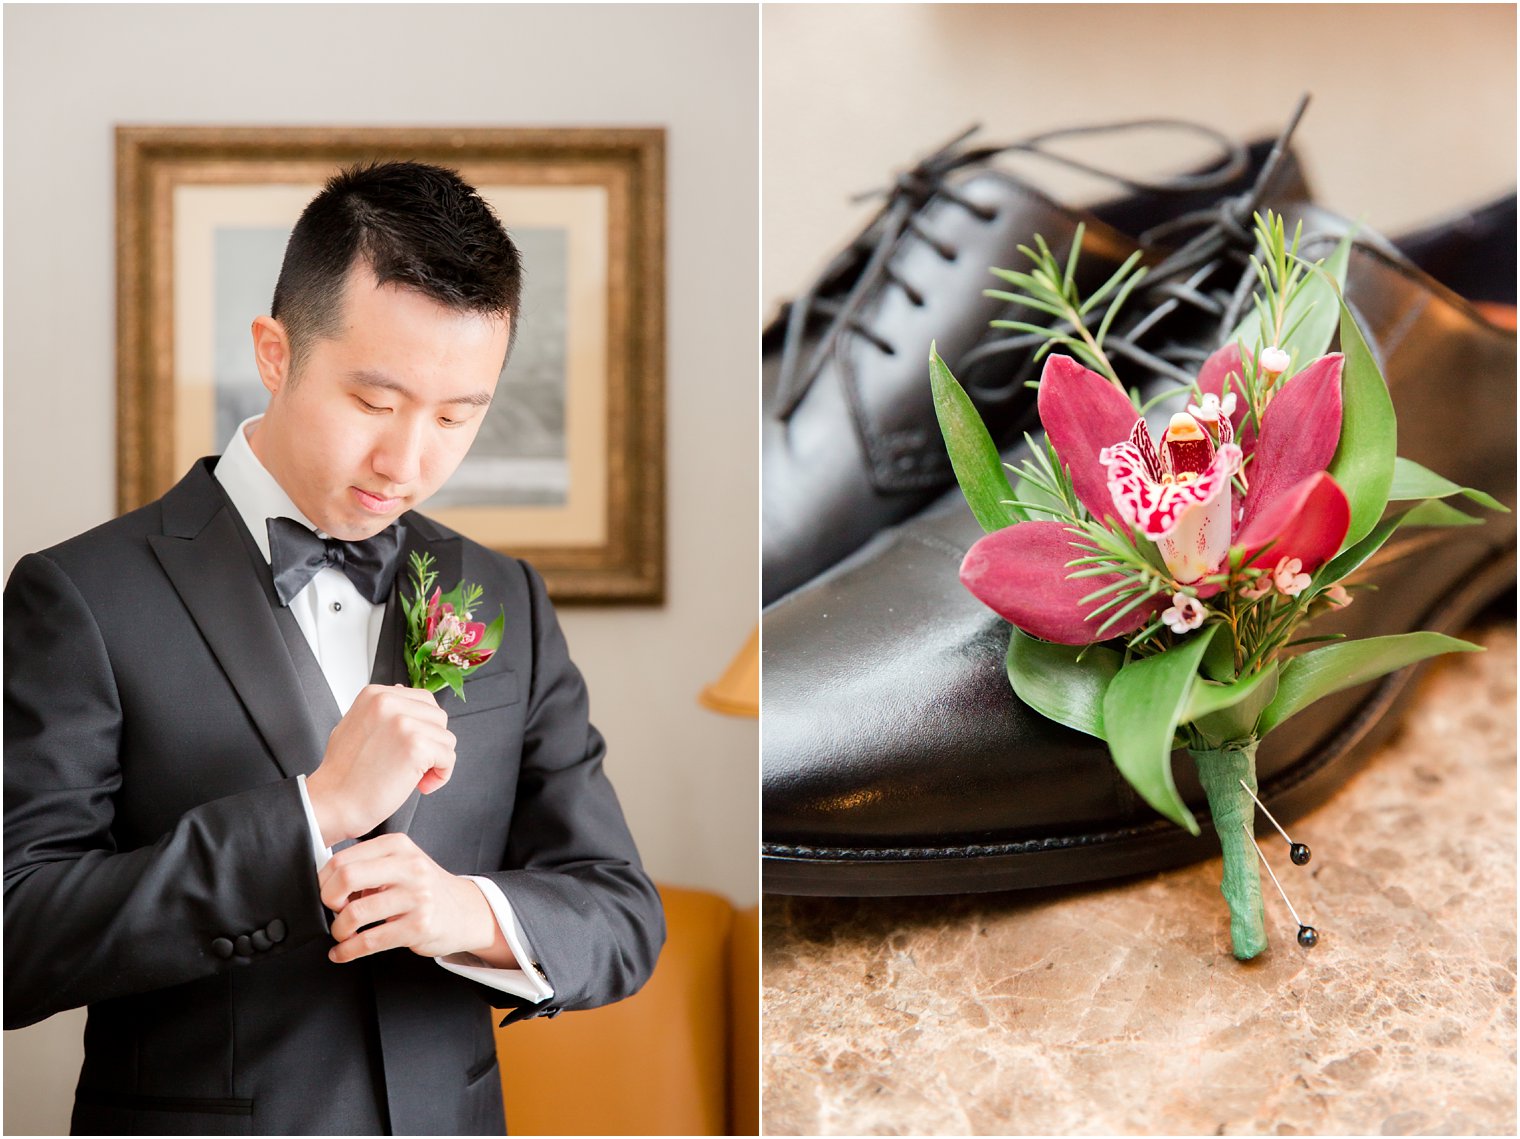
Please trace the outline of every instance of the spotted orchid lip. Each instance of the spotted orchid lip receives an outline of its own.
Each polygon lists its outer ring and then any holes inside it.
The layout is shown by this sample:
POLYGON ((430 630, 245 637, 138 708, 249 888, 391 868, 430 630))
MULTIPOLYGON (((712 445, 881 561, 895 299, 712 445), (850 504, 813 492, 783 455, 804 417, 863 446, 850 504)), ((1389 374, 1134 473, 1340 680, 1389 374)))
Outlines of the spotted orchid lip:
POLYGON ((1232 443, 1223 444, 1214 452, 1208 465, 1192 479, 1167 481, 1167 465, 1156 453, 1141 418, 1128 440, 1103 450, 1098 457, 1108 472, 1108 485, 1115 505, 1126 522, 1154 541, 1171 536, 1191 508, 1210 506, 1228 489, 1230 479, 1240 468, 1244 458, 1240 448, 1232 443), (1140 440, 1152 448, 1148 454, 1140 440))

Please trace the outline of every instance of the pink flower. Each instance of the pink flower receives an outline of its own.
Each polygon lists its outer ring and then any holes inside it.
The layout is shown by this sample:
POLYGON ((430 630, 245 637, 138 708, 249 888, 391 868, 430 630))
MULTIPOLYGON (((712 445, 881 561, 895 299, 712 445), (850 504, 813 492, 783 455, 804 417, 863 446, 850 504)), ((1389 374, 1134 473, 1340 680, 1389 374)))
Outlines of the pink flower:
POLYGON ((441 589, 436 589, 433 595, 428 602, 427 617, 425 635, 427 640, 431 641, 435 639, 438 625, 443 615, 440 601, 442 593, 441 589))
POLYGON ((1278 346, 1271 346, 1262 350, 1258 358, 1259 366, 1264 375, 1275 377, 1279 375, 1289 367, 1291 360, 1289 354, 1278 346))
POLYGON ((1239 588, 1240 595, 1249 600, 1258 600, 1271 592, 1273 587, 1273 581, 1271 573, 1262 573, 1247 580, 1239 588))
POLYGON ((1332 609, 1339 609, 1351 605, 1352 597, 1344 585, 1338 583, 1329 587, 1324 593, 1324 598, 1332 609))
POLYGON ((1188 414, 1199 420, 1218 427, 1222 419, 1227 420, 1234 414, 1237 406, 1237 394, 1232 391, 1224 396, 1223 401, 1214 391, 1202 395, 1200 404, 1188 404, 1186 409, 1188 414))
MULTIPOLYGON (((1128 524, 1156 542, 1179 585, 1221 570, 1230 545, 1242 549, 1241 566, 1271 568, 1287 557, 1299 560, 1299 572, 1311 572, 1336 553, 1350 526, 1349 502, 1326 470, 1338 446, 1341 422, 1341 355, 1323 356, 1276 389, 1257 432, 1242 424, 1246 408, 1229 409, 1225 385, 1238 389, 1241 370, 1239 348, 1233 344, 1213 354, 1200 371, 1198 384, 1205 406, 1211 393, 1218 402, 1217 445, 1197 417, 1175 416, 1157 449, 1129 401, 1110 382, 1066 356, 1052 356, 1046 362, 1037 400, 1041 422, 1081 501, 1093 518, 1112 528, 1128 524), (1248 461, 1249 489, 1236 511, 1230 478, 1248 461)), ((1029 634, 1066 645, 1092 643, 1110 614, 1090 616, 1094 603, 1083 599, 1120 579, 1118 574, 1071 578, 1068 563, 1089 553, 1063 522, 1029 520, 986 535, 969 550, 961 568, 961 581, 984 603, 1029 634)), ((1101 636, 1124 636, 1154 620, 1163 600, 1153 599, 1112 622, 1101 636)))
POLYGON ((1285 558, 1279 560, 1271 575, 1272 579, 1278 590, 1286 596, 1295 597, 1308 587, 1311 581, 1310 575, 1302 572, 1303 566, 1300 558, 1285 558))
POLYGON ((1179 635, 1196 629, 1201 625, 1206 615, 1206 610, 1197 598, 1179 592, 1173 595, 1173 605, 1162 612, 1161 619, 1173 632, 1179 635))
POLYGON ((1152 444, 1144 419, 1137 420, 1128 440, 1102 450, 1098 458, 1108 472, 1108 489, 1125 522, 1159 546, 1167 566, 1178 583, 1191 584, 1217 569, 1230 546, 1231 517, 1230 479, 1240 470, 1243 454, 1231 440, 1231 423, 1225 416, 1216 421, 1222 434, 1218 449, 1198 420, 1189 414, 1174 414, 1158 448, 1152 444))

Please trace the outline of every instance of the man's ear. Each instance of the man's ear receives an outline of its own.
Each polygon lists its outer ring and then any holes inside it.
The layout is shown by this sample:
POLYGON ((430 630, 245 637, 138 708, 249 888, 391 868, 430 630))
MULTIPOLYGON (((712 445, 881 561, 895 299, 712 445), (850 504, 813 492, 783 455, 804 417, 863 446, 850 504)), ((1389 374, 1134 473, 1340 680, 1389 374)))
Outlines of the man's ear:
POLYGON ((291 358, 289 338, 281 322, 270 316, 258 316, 252 323, 251 329, 255 359, 262 383, 273 397, 289 382, 291 358))

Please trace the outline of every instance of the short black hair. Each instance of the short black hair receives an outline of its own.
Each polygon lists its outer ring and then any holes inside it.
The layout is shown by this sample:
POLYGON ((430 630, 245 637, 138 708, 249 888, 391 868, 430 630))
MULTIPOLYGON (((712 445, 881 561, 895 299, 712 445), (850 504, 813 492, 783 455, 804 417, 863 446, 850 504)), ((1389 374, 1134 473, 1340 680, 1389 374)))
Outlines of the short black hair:
POLYGON ((318 340, 339 334, 344 283, 352 266, 360 259, 372 269, 379 284, 394 283, 414 290, 454 310, 500 316, 510 320, 509 354, 517 332, 522 273, 519 251, 489 205, 453 170, 414 161, 375 161, 348 167, 332 177, 302 213, 288 241, 271 306, 271 315, 282 323, 291 342, 292 375, 318 340))

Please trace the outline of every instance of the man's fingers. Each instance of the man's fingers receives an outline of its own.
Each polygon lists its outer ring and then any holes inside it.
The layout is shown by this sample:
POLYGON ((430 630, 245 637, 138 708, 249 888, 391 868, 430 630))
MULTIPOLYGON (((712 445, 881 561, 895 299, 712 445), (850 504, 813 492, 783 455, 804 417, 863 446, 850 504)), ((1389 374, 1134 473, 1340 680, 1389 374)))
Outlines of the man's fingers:
POLYGON ((318 873, 319 894, 324 905, 335 912, 340 912, 349 902, 350 896, 363 890, 380 888, 394 884, 404 868, 394 863, 395 857, 416 849, 414 842, 405 834, 393 833, 356 843, 334 855, 318 873), (392 860, 393 865, 385 865, 385 860, 392 860))
POLYGON ((423 774, 417 785, 422 794, 429 794, 446 784, 451 777, 457 761, 457 754, 454 747, 454 738, 452 733, 448 733, 447 749, 441 748, 431 753, 432 767, 423 774))
POLYGON ((390 888, 377 891, 351 900, 331 925, 330 934, 335 941, 342 942, 356 935, 363 927, 394 918, 408 911, 410 904, 407 893, 404 889, 390 888))
POLYGON ((360 697, 382 703, 389 707, 402 708, 415 714, 422 714, 446 722, 447 715, 438 704, 434 694, 400 684, 391 686, 370 685, 361 690, 360 697))
POLYGON ((390 858, 351 863, 345 868, 336 871, 324 881, 319 878, 319 891, 323 904, 334 913, 341 913, 349 907, 358 903, 355 896, 366 890, 383 890, 396 884, 398 868, 390 858))
POLYGON ((379 952, 407 945, 409 940, 409 924, 404 918, 396 921, 390 921, 366 930, 338 943, 328 952, 329 959, 337 963, 346 963, 379 952))
POLYGON ((447 727, 448 717, 431 694, 422 690, 396 686, 369 685, 360 692, 344 719, 353 719, 367 725, 370 731, 383 730, 383 726, 419 721, 443 729, 447 727))

